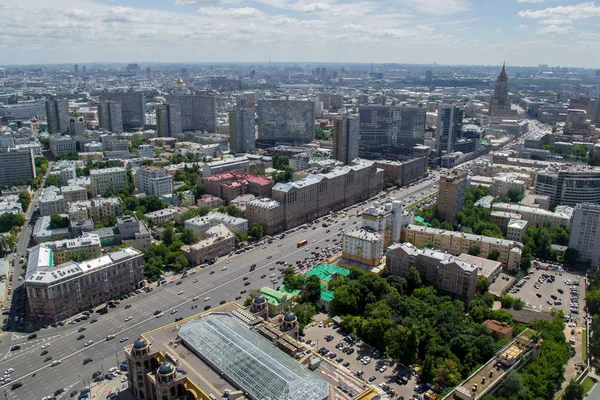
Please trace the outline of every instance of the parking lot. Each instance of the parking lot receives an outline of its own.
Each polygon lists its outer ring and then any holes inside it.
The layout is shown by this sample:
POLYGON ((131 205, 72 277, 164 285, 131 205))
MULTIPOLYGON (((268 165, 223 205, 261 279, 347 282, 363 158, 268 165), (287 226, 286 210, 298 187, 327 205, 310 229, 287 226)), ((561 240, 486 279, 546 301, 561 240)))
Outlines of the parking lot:
POLYGON ((553 308, 561 310, 568 316, 575 320, 581 320, 584 314, 583 310, 585 299, 585 286, 583 282, 583 277, 572 273, 541 269, 537 270, 533 269, 529 275, 529 279, 525 279, 523 286, 519 288, 516 286, 507 293, 516 298, 521 298, 528 306, 541 310, 545 309, 549 310, 553 308), (575 301, 572 299, 577 299, 577 305, 578 313, 571 313, 571 305, 575 301), (543 275, 555 277, 553 282, 549 279, 543 279, 543 275), (570 292, 576 289, 577 293, 570 292), (541 277, 544 282, 539 282, 541 277), (572 283, 570 284, 566 283, 565 280, 572 283))
POLYGON ((360 341, 349 347, 355 350, 350 354, 346 354, 336 347, 344 337, 330 326, 319 327, 319 324, 304 328, 304 335, 303 340, 313 342, 312 347, 317 353, 322 346, 336 355, 332 358, 326 357, 333 363, 338 363, 342 369, 345 363, 348 363, 346 368, 355 375, 362 373, 361 377, 365 382, 377 387, 379 389, 380 385, 387 385, 396 392, 393 398, 401 398, 408 399, 415 393, 414 388, 416 383, 415 379, 405 367, 399 366, 381 356, 375 357, 371 348, 360 341), (408 384, 397 384, 397 378, 399 376, 407 376, 408 380, 408 384), (357 358, 365 356, 371 357, 371 361, 365 365, 357 358), (385 365, 385 372, 379 372, 376 370, 385 365), (330 335, 334 337, 329 342, 324 338, 330 335), (369 382, 370 377, 375 377, 375 379, 369 382))

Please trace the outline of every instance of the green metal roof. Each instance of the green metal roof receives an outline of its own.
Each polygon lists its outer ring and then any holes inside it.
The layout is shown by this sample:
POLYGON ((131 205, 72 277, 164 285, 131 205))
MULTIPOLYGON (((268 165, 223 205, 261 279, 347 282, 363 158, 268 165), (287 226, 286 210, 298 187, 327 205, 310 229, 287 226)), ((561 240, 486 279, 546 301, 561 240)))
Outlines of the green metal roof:
POLYGON ((308 276, 318 276, 321 281, 329 282, 333 279, 334 275, 338 274, 343 276, 347 276, 350 274, 350 270, 333 264, 319 264, 305 274, 308 276))
POLYGON ((289 289, 284 285, 283 285, 280 287, 280 291, 288 294, 293 297, 298 296, 301 292, 301 290, 297 289, 289 289))
POLYGON ((334 298, 334 293, 333 291, 325 290, 322 289, 320 299, 327 302, 331 302, 334 298))
POLYGON ((273 289, 268 287, 264 287, 259 290, 263 295, 268 303, 274 305, 279 305, 285 302, 288 298, 288 294, 273 289))

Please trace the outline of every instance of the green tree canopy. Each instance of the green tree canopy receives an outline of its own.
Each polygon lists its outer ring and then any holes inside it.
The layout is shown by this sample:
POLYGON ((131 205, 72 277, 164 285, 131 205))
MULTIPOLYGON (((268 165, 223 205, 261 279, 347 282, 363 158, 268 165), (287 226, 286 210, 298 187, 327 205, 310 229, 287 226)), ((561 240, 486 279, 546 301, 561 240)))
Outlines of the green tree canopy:
POLYGON ((46 178, 46 182, 45 180, 46 187, 50 186, 54 186, 60 188, 61 186, 60 181, 58 176, 54 175, 50 175, 46 178))
POLYGON ((23 212, 27 211, 31 202, 31 196, 29 192, 25 191, 20 193, 19 192, 18 201, 21 203, 23 212))
POLYGON ((50 217, 50 223, 49 228, 52 229, 56 229, 65 228, 69 227, 70 223, 69 218, 56 214, 52 214, 50 217))

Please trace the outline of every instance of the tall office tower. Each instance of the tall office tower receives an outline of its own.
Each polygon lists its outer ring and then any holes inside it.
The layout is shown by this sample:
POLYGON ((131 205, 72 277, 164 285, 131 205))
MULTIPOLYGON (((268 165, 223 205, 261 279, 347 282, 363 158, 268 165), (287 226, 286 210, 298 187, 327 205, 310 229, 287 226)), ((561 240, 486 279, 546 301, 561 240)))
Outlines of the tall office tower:
POLYGON ((74 73, 77 74, 78 74, 79 70, 78 68, 78 64, 74 64, 74 73))
POLYGON ((122 106, 120 102, 110 101, 98 103, 98 111, 97 109, 98 120, 100 128, 113 133, 119 134, 123 133, 122 106))
POLYGON ((86 74, 87 72, 87 66, 83 65, 85 66, 82 66, 82 70, 83 74, 86 74))
POLYGON ((535 184, 535 194, 550 196, 552 206, 561 205, 567 205, 573 207, 577 204, 582 203, 589 203, 600 204, 600 168, 581 165, 572 165, 560 167, 548 167, 537 172, 535 184))
POLYGON ((17 150, 16 148, 0 148, 0 185, 10 185, 19 180, 28 181, 36 177, 36 172, 33 151, 30 149, 17 150))
POLYGON ((596 125, 600 124, 600 99, 590 99, 589 108, 589 117, 592 124, 596 124, 596 125))
POLYGON ((47 120, 48 132, 67 133, 69 130, 69 115, 68 100, 46 100, 46 116, 47 120))
POLYGON ((200 130, 210 132, 216 132, 218 128, 216 118, 216 96, 210 95, 170 95, 164 97, 169 104, 178 106, 181 114, 181 129, 183 132, 188 131, 200 130))
POLYGON ((173 137, 178 134, 182 133, 182 118, 180 106, 177 104, 162 104, 156 106, 156 113, 157 135, 159 137, 173 137))
POLYGON ((333 158, 346 164, 350 164, 358 155, 360 135, 360 123, 358 117, 352 117, 348 115, 344 115, 342 118, 334 121, 333 140, 333 158))
POLYGON ((568 247, 579 251, 581 261, 590 261, 592 269, 596 270, 600 261, 600 204, 583 203, 575 206, 572 225, 568 247))
POLYGON ((289 100, 258 100, 258 120, 259 124, 258 133, 258 141, 263 145, 269 146, 278 143, 300 144, 307 143, 315 139, 315 130, 314 102, 310 100, 289 100))
POLYGON ((245 153, 255 149, 255 112, 254 108, 245 108, 241 107, 236 110, 229 113, 229 145, 231 150, 237 153, 245 153))
POLYGON ((143 128, 145 123, 145 97, 143 93, 139 92, 102 92, 99 97, 101 103, 109 101, 115 101, 121 103, 122 119, 123 128, 126 130, 137 128, 143 128))
POLYGON ((490 102, 489 111, 489 116, 509 116, 513 114, 511 108, 510 101, 508 95, 508 80, 507 76, 504 63, 502 69, 497 79, 495 90, 490 102))
POLYGON ((439 184, 439 190, 437 204, 437 210, 441 219, 453 222, 456 215, 462 208, 464 202, 465 194, 469 186, 467 171, 452 171, 447 174, 440 177, 439 184))
POLYGON ((459 139, 461 135, 464 112, 462 108, 454 105, 440 105, 438 108, 438 114, 436 130, 436 149, 438 156, 447 153, 451 153, 453 150, 453 144, 459 139))
POLYGON ((360 105, 359 110, 360 132, 359 152, 360 156, 372 157, 389 155, 395 157, 399 153, 410 154, 413 147, 419 144, 423 144, 426 120, 426 109, 418 107, 373 105, 360 105))

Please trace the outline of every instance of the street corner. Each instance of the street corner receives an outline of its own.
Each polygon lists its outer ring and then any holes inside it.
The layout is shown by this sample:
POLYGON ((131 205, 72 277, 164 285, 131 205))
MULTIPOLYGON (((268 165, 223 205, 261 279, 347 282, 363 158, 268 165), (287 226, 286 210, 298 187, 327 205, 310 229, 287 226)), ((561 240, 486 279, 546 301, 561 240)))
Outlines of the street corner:
POLYGON ((135 400, 135 398, 128 390, 128 385, 125 375, 121 377, 110 380, 105 380, 94 385, 91 389, 91 398, 93 399, 124 400, 135 400))

